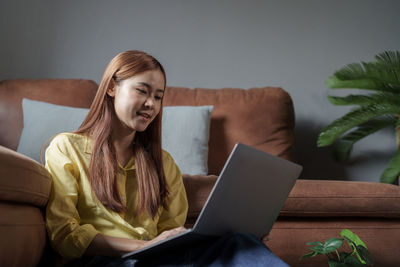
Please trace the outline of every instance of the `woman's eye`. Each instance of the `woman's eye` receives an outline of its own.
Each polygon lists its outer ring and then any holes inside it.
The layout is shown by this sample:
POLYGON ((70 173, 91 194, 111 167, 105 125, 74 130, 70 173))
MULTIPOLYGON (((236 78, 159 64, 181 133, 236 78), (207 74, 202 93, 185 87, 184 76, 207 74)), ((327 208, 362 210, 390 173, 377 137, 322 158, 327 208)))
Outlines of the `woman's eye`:
POLYGON ((155 96, 156 101, 157 100, 161 100, 163 98, 160 96, 155 96))
POLYGON ((147 91, 139 88, 136 88, 136 90, 142 94, 147 94, 147 91))

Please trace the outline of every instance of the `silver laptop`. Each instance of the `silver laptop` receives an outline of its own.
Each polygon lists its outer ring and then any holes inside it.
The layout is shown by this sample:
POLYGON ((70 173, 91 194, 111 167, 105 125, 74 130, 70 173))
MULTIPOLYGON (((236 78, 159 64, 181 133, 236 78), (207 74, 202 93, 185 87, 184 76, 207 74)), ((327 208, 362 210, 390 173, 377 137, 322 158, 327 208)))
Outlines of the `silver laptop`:
POLYGON ((240 143, 237 143, 231 153, 202 210, 193 227, 184 232, 161 241, 146 248, 125 254, 121 257, 142 258, 160 253, 209 238, 233 232, 239 232, 250 233, 260 238, 269 233, 302 169, 299 165, 240 143))

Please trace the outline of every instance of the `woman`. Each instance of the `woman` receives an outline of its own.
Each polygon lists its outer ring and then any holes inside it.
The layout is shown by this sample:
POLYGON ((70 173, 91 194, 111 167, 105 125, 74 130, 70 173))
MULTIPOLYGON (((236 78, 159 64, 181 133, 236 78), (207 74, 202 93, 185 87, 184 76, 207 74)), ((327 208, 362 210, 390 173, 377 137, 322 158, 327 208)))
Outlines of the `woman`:
POLYGON ((183 226, 187 216, 188 205, 180 171, 169 154, 161 149, 161 130, 162 100, 166 85, 165 71, 162 66, 155 58, 141 51, 128 51, 119 54, 110 62, 105 71, 97 93, 87 116, 77 131, 73 133, 62 133, 54 138, 46 151, 46 167, 53 176, 53 185, 46 213, 46 223, 52 246, 70 265, 99 266, 175 265, 186 264, 188 260, 199 265, 225 264, 229 266, 243 263, 264 266, 287 266, 266 248, 261 241, 252 236, 244 234, 236 234, 198 244, 189 249, 180 249, 176 252, 163 255, 157 255, 157 259, 127 260, 118 257, 128 252, 137 250, 184 231, 183 226), (265 265, 269 261, 275 265, 265 265))

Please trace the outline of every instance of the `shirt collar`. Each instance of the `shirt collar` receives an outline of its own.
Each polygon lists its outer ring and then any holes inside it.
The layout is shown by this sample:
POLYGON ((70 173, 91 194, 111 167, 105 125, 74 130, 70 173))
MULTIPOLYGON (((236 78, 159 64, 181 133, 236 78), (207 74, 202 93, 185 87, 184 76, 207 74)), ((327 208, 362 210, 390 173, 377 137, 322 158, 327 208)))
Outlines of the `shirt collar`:
POLYGON ((119 163, 118 164, 119 168, 120 168, 126 171, 133 170, 135 169, 135 161, 133 155, 124 167, 119 163))
POLYGON ((92 142, 92 138, 88 137, 89 136, 85 136, 85 145, 84 152, 88 154, 92 154, 92 145, 93 147, 92 143, 94 142, 92 142))
MULTIPOLYGON (((88 154, 92 154, 93 146, 93 141, 91 137, 85 136, 85 145, 84 152, 88 154)), ((134 170, 135 168, 135 162, 134 157, 131 157, 127 164, 124 166, 122 166, 118 161, 118 167, 126 171, 130 170, 134 170)))

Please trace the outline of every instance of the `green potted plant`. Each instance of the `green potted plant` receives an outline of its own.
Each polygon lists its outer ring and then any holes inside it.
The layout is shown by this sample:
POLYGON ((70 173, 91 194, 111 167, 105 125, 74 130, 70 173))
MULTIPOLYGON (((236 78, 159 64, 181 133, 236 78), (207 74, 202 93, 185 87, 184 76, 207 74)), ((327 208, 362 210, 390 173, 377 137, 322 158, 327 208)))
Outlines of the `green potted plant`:
POLYGON ((362 240, 354 233, 347 229, 343 229, 340 234, 343 238, 332 238, 328 239, 325 243, 321 242, 308 242, 307 245, 313 246, 309 248, 311 252, 302 256, 301 259, 305 258, 314 257, 318 255, 326 255, 328 258, 328 263, 329 267, 351 267, 372 266, 373 262, 372 258, 366 246, 362 240), (343 245, 343 241, 346 241, 352 251, 351 252, 339 251, 338 249, 343 245))
POLYGON ((393 127, 396 132, 396 137, 397 151, 380 177, 380 181, 386 183, 394 183, 400 174, 400 51, 387 51, 375 56, 375 60, 371 62, 354 63, 350 64, 335 72, 333 76, 329 77, 326 81, 327 86, 332 89, 362 89, 372 91, 374 93, 366 94, 351 94, 345 97, 332 96, 328 96, 329 101, 335 105, 353 105, 357 107, 348 113, 334 121, 323 129, 318 137, 317 144, 320 147, 328 146, 334 144, 334 156, 336 160, 341 161, 347 160, 355 143, 365 137, 386 127, 393 127))

